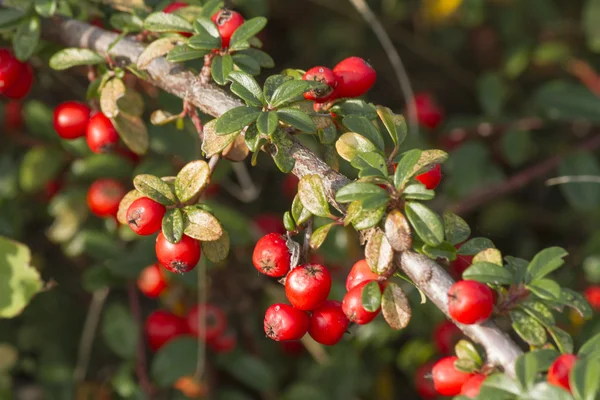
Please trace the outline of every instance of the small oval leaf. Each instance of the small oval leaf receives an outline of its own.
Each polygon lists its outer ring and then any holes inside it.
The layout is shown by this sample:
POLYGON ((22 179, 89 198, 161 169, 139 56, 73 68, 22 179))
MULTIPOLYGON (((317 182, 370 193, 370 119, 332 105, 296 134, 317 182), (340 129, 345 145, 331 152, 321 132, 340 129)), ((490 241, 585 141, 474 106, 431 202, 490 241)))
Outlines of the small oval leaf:
POLYGON ((396 251, 406 251, 412 248, 412 239, 410 225, 406 217, 398 210, 392 210, 387 216, 384 227, 387 239, 392 248, 396 251))
POLYGON ((393 260, 394 252, 382 230, 377 229, 370 237, 365 248, 365 258, 372 271, 378 274, 383 274, 388 272, 393 266, 393 260))
POLYGON ((184 208, 184 234, 201 241, 214 241, 219 239, 223 233, 223 230, 221 225, 217 218, 207 211, 199 207, 192 207, 194 206, 184 208))
POLYGON ((216 263, 223 261, 227 258, 230 248, 230 241, 228 233, 224 230, 220 238, 214 241, 201 241, 202 254, 208 258, 211 262, 216 263))
POLYGON ((162 232, 165 237, 167 241, 174 244, 179 243, 183 235, 183 217, 180 209, 176 208, 173 208, 166 211, 162 221, 162 232))
POLYGON ((303 176, 298 185, 298 193, 304 207, 309 210, 312 214, 323 217, 328 217, 330 214, 329 206, 324 189, 322 180, 320 176, 314 174, 303 176))
POLYGON ((175 182, 175 192, 180 201, 185 203, 193 198, 201 192, 210 182, 210 169, 207 163, 202 160, 197 160, 189 163, 184 166, 177 175, 175 182))
POLYGON ((172 189, 166 182, 155 176, 147 174, 144 174, 135 176, 133 183, 136 189, 145 196, 164 205, 174 205, 178 203, 177 199, 172 189))
POLYGON ((407 298, 400 286, 392 282, 389 282, 384 291, 381 305, 383 317, 391 328, 398 330, 405 328, 410 321, 412 314, 411 308, 407 298))

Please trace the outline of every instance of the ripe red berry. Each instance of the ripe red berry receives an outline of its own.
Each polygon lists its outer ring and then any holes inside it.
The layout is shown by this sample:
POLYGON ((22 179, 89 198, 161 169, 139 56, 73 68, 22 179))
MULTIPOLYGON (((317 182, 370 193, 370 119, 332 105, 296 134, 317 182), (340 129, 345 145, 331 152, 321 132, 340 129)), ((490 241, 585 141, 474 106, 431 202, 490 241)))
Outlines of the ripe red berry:
POLYGON ((426 92, 416 93, 411 104, 415 109, 418 122, 422 125, 430 129, 434 129, 439 125, 443 118, 443 112, 439 106, 436 103, 432 95, 426 92))
POLYGON ((273 340, 278 341, 298 340, 302 338, 308 330, 309 324, 309 317, 307 313, 290 305, 278 303, 269 307, 265 313, 264 324, 264 329, 267 336, 273 340))
POLYGON ((424 184, 427 189, 432 190, 438 186, 440 182, 442 177, 441 168, 440 164, 436 164, 428 171, 423 173, 416 176, 415 179, 424 184))
POLYGON ((253 218, 253 224, 257 229, 261 235, 265 235, 269 233, 275 233, 284 234, 286 231, 281 218, 279 216, 272 214, 262 214, 253 218))
POLYGON ((569 377, 570 372, 577 360, 576 356, 572 354, 563 354, 558 357, 553 363, 550 367, 548 371, 547 379, 550 384, 561 387, 570 392, 571 392, 569 377))
POLYGON ((90 108, 86 105, 82 103, 73 101, 68 101, 61 104, 55 108, 53 120, 54 128, 60 137, 64 139, 73 139, 81 137, 85 135, 90 119, 90 108))
POLYGON ((186 317, 186 320, 189 331, 194 335, 208 342, 215 340, 224 334, 227 327, 227 322, 225 314, 220 307, 210 304, 205 304, 203 305, 197 305, 190 309, 186 317))
POLYGON ((450 321, 444 320, 435 327, 433 334, 434 343, 441 354, 447 354, 451 352, 458 341, 462 337, 462 333, 456 325, 450 321))
POLYGON ((356 286, 366 281, 377 280, 380 276, 373 272, 372 271, 365 258, 355 263, 351 269, 347 277, 346 282, 346 290, 349 291, 356 286))
POLYGON ((311 315, 308 332, 313 339, 319 343, 326 345, 335 345, 341 340, 348 327, 349 321, 343 311, 341 302, 337 301, 326 301, 323 305, 314 310, 311 315))
POLYGON ((446 396, 455 396, 460 394, 462 387, 473 375, 472 373, 467 373, 460 371, 455 368, 454 364, 458 357, 454 356, 449 357, 444 357, 435 364, 432 369, 432 376, 435 389, 440 394, 446 396))
POLYGON ((229 47, 231 37, 236 30, 240 26, 244 23, 244 18, 238 12, 226 9, 222 9, 213 15, 211 19, 217 26, 219 33, 221 37, 222 44, 222 48, 226 48, 229 47))
POLYGON ((118 143, 119 137, 117 132, 109 118, 99 111, 91 117, 87 126, 86 135, 87 144, 92 151, 96 153, 101 153, 108 152, 114 149, 118 143))
POLYGON ((101 217, 116 216, 120 202, 126 193, 125 187, 119 182, 113 179, 97 179, 89 188, 87 195, 87 203, 89 208, 96 216, 101 217))
POLYGON ((145 331, 150 348, 155 352, 171 340, 186 333, 186 325, 184 319, 164 310, 156 310, 148 316, 145 325, 145 331))
POLYGON ((286 295, 291 304, 295 307, 302 310, 309 311, 313 310, 320 306, 326 301, 330 291, 332 282, 330 274, 326 267, 319 264, 305 264, 296 267, 288 273, 285 282, 285 289, 286 295))
POLYGON ((17 81, 21 73, 22 69, 22 65, 16 58, 11 51, 5 48, 0 48, 0 94, 5 94, 17 81))
POLYGON ((416 370, 414 377, 415 384, 415 388, 417 392, 421 399, 427 400, 436 399, 438 396, 438 394, 434 387, 431 375, 432 369, 434 362, 429 362, 422 365, 416 370))
POLYGON ((464 324, 474 324, 482 322, 488 319, 492 313, 494 304, 494 296, 492 291, 486 284, 471 280, 464 280, 455 283, 450 289, 448 293, 448 306, 449 312, 452 318, 457 321, 464 324))
POLYGON ((212 350, 218 353, 227 353, 231 351, 236 347, 237 343, 237 337, 236 332, 230 329, 224 333, 208 343, 212 350))
POLYGON ((344 312, 350 321, 362 325, 370 322, 380 313, 380 308, 373 312, 365 310, 362 304, 362 293, 364 288, 370 281, 365 281, 357 285, 347 292, 343 299, 342 306, 344 312))
POLYGON ((289 200, 293 200, 296 195, 298 188, 299 178, 292 174, 287 174, 284 179, 282 185, 283 193, 289 200))
POLYGON ((33 69, 30 64, 26 63, 20 63, 21 67, 21 71, 16 81, 9 87, 4 91, 4 95, 9 98, 16 100, 24 98, 29 92, 33 84, 34 78, 34 74, 33 69))
POLYGON ((165 280, 163 275, 162 270, 159 265, 155 263, 143 269, 138 277, 137 282, 137 286, 140 291, 146 296, 150 298, 156 298, 161 295, 161 294, 167 286, 167 282, 165 280))
POLYGON ((172 272, 179 273, 187 272, 195 268, 201 256, 201 250, 199 241, 184 234, 179 242, 175 244, 169 242, 165 237, 161 231, 157 237, 155 249, 158 261, 168 270, 172 272))
POLYGON ((586 299, 590 304, 596 311, 600 311, 600 285, 595 285, 587 288, 584 293, 586 299))
POLYGON ((461 395, 474 399, 479 395, 480 390, 482 383, 486 380, 486 376, 482 374, 476 374, 469 378, 462 387, 461 391, 461 395))
POLYGON ((338 97, 358 97, 364 95, 374 84, 376 80, 376 72, 364 59, 357 57, 350 57, 343 60, 334 67, 333 71, 337 78, 338 82, 337 93, 338 97))
POLYGON ((131 229, 139 235, 150 235, 155 233, 161 229, 163 217, 166 211, 166 207, 147 197, 142 197, 132 202, 127 211, 126 218, 131 229))
POLYGON ((24 121, 22 111, 22 106, 21 102, 15 101, 10 101, 5 104, 4 113, 4 128, 8 131, 17 131, 22 129, 24 121))
POLYGON ((306 71, 302 79, 306 81, 315 81, 327 85, 327 88, 321 89, 314 89, 304 93, 305 99, 317 102, 318 103, 323 103, 332 100, 336 98, 336 89, 338 85, 338 79, 332 70, 326 67, 321 66, 317 66, 306 71))
MULTIPOLYGON (((163 12, 168 14, 173 13, 182 8, 184 8, 188 6, 188 4, 184 2, 179 1, 175 1, 167 5, 163 10, 163 12)), ((178 32, 182 35, 186 37, 191 37, 193 33, 185 32, 178 32)))
POLYGON ((259 240, 256 245, 253 254, 252 260, 255 267, 259 272, 272 277, 282 277, 290 270, 290 254, 284 237, 276 233, 270 233, 259 240))
POLYGON ((457 255, 456 259, 450 265, 449 269, 452 275, 457 279, 461 279, 463 273, 467 268, 471 266, 474 256, 470 255, 457 255))

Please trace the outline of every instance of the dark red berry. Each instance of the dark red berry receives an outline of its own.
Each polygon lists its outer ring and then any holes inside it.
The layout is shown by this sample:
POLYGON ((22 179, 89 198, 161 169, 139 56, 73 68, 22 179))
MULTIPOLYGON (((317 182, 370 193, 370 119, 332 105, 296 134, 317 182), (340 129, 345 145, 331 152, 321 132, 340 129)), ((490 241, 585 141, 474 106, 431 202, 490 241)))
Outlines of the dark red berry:
POLYGON ((332 282, 330 274, 326 267, 319 264, 305 264, 296 267, 288 273, 285 282, 285 290, 287 298, 293 306, 301 310, 310 311, 315 309, 320 306, 326 301, 330 291, 332 282))
POLYGON ((417 392, 421 399, 426 400, 430 400, 435 399, 439 396, 435 389, 431 375, 432 369, 434 362, 429 362, 424 364, 417 369, 414 376, 415 388, 417 392))
POLYGON ((486 284, 471 280, 464 280, 455 283, 450 289, 448 293, 448 307, 450 315, 454 320, 463 324, 473 324, 480 323, 488 319, 492 313, 494 304, 494 296, 492 291, 486 284))
POLYGON ((96 216, 101 217, 116 216, 120 202, 126 193, 125 187, 119 182, 113 179, 97 179, 89 188, 87 195, 87 203, 89 208, 96 216))
POLYGON ((182 273, 187 272, 195 268, 201 256, 201 250, 199 241, 184 234, 179 242, 175 244, 169 242, 165 237, 161 231, 157 237, 155 249, 158 261, 169 271, 177 273, 182 273))
POLYGON ((293 356, 297 356, 302 354, 305 350, 305 348, 302 342, 295 341, 291 341, 289 342, 280 342, 281 349, 288 355, 293 356))
POLYGON ((145 331, 149 346, 153 351, 157 351, 163 346, 171 340, 186 333, 186 325, 184 319, 164 310, 157 310, 150 314, 147 319, 145 325, 145 331))
POLYGON ((350 321, 354 322, 361 325, 371 322, 379 313, 381 309, 371 312, 364 309, 362 302, 362 293, 364 288, 368 283, 374 281, 365 281, 357 285, 347 292, 343 299, 342 306, 344 312, 350 321))
POLYGON ((455 396, 460 394, 462 387, 473 375, 472 373, 467 373, 460 371, 455 368, 454 364, 458 357, 454 356, 449 357, 445 357, 436 362, 432 369, 432 377, 435 389, 440 394, 447 396, 455 396))
POLYGON ((16 58, 11 51, 5 48, 0 48, 0 94, 4 94, 16 84, 22 71, 23 66, 16 58))
POLYGON ((343 311, 341 301, 327 301, 321 306, 314 310, 311 315, 308 332, 313 339, 319 343, 326 345, 335 345, 341 340, 348 327, 349 321, 343 311))
POLYGON ((49 202, 60 190, 62 188, 62 184, 59 180, 55 179, 49 181, 44 185, 43 196, 44 194, 44 199, 49 202))
POLYGON ((257 229, 261 235, 265 235, 269 233, 274 233, 285 234, 286 230, 280 217, 274 214, 262 214, 253 218, 253 224, 257 229))
POLYGON ((599 311, 600 311, 600 285, 594 285, 587 288, 584 293, 586 299, 590 304, 594 310, 599 311))
POLYGON ((212 350, 218 353, 227 353, 231 351, 236 348, 237 342, 237 336, 234 330, 229 329, 224 333, 208 343, 212 350))
POLYGON ((351 269, 347 277, 346 282, 346 290, 349 291, 356 286, 366 281, 377 280, 380 276, 373 272, 372 271, 365 258, 355 263, 351 269))
POLYGON ((289 200, 293 200, 296 195, 298 188, 299 178, 292 174, 287 174, 283 180, 282 187, 283 193, 289 200))
POLYGON ((226 48, 229 47, 231 37, 236 30, 240 26, 244 23, 244 18, 238 12, 226 9, 222 9, 213 15, 211 19, 217 26, 219 33, 221 37, 222 44, 222 48, 226 48))
POLYGON ((92 151, 96 153, 101 153, 108 152, 114 149, 118 143, 119 137, 117 132, 109 118, 99 111, 91 117, 87 126, 86 135, 87 144, 92 151))
MULTIPOLYGON (((188 6, 188 4, 184 2, 179 1, 175 1, 167 5, 163 10, 164 13, 170 14, 188 6)), ((186 32, 178 32, 183 36, 188 37, 192 37, 192 33, 186 32)))
POLYGON ((338 82, 337 93, 337 97, 358 97, 364 95, 374 84, 376 80, 376 72, 364 59, 357 57, 350 57, 343 60, 334 67, 333 71, 337 78, 338 82))
POLYGON ((167 282, 165 280, 163 275, 162 270, 159 265, 155 263, 143 269, 138 277, 137 282, 137 286, 140 291, 146 296, 150 298, 158 298, 167 286, 167 282))
POLYGON ((422 125, 430 129, 434 129, 438 127, 443 118, 443 111, 436 103, 432 95, 426 92, 416 93, 411 106, 415 107, 415 110, 418 122, 422 125))
POLYGON ((33 84, 34 78, 34 74, 33 69, 30 64, 26 63, 21 63, 21 72, 19 76, 15 82, 9 87, 8 87, 4 93, 4 95, 10 99, 18 100, 23 98, 27 96, 30 91, 33 84))
POLYGON ((278 303, 269 307, 265 313, 264 324, 264 329, 267 336, 276 341, 300 340, 306 333, 309 326, 309 317, 307 313, 290 305, 278 303))
POLYGON ((482 383, 486 380, 486 376, 482 374, 476 374, 469 378, 462 387, 461 391, 461 395, 465 396, 472 399, 476 398, 479 394, 482 383))
POLYGON ((253 254, 252 260, 255 267, 259 272, 272 277, 282 277, 290 270, 290 254, 284 237, 276 233, 270 233, 259 240, 256 245, 253 254))
POLYGON ((570 392, 571 390, 569 378, 570 372, 577 360, 576 356, 572 354, 562 354, 555 360, 548 371, 547 379, 550 384, 561 387, 570 392))
POLYGON ((190 309, 186 317, 187 325, 190 332, 194 335, 208 342, 215 340, 224 334, 227 327, 227 322, 225 314, 220 307, 210 304, 199 304, 190 309))
POLYGON ((4 126, 7 131, 18 131, 22 129, 24 123, 22 111, 22 103, 17 101, 10 101, 5 104, 4 115, 4 126))
POLYGON ((104 29, 104 26, 102 18, 98 16, 97 16, 89 20, 89 25, 90 24, 99 28, 104 29))
POLYGON ((440 164, 436 164, 428 171, 423 173, 416 176, 415 179, 424 184, 427 189, 432 190, 438 186, 440 182, 442 177, 440 164))
POLYGON ((305 99, 317 102, 318 103, 323 103, 332 100, 336 98, 336 89, 338 85, 338 81, 336 76, 332 70, 326 67, 318 66, 310 69, 304 74, 302 79, 306 81, 315 81, 327 85, 327 87, 323 89, 314 89, 304 93, 305 99))
MULTIPOLYGON (((458 280, 462 278, 462 273, 469 267, 470 267, 473 261, 473 255, 457 255, 456 259, 450 265, 449 270, 453 277, 458 280)), ((461 245, 457 245, 456 248, 459 249, 461 245)))
POLYGON ((90 119, 90 108, 86 105, 82 103, 73 101, 68 101, 61 104, 55 108, 53 120, 54 128, 60 137, 64 139, 73 139, 81 137, 85 135, 90 119))
POLYGON ((161 229, 163 217, 166 211, 166 207, 147 197, 142 197, 132 202, 127 211, 126 218, 131 229, 139 235, 150 235, 155 233, 161 229))
POLYGON ((441 354, 447 354, 451 352, 456 344, 460 339, 462 337, 462 333, 458 327, 450 321, 444 320, 435 327, 433 334, 434 343, 441 354))

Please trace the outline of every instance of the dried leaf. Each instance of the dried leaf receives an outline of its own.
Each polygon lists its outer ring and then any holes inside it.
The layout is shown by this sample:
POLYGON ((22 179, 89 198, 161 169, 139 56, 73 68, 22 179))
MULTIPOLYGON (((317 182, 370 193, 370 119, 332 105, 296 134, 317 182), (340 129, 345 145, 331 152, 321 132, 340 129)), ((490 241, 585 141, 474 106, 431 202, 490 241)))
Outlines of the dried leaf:
POLYGON ((121 79, 115 78, 107 82, 104 86, 101 92, 100 99, 100 107, 103 113, 109 118, 115 118, 119 113, 119 109, 117 104, 117 100, 125 94, 126 90, 124 82, 121 79))
POLYGON ((385 235, 381 230, 377 229, 376 232, 371 235, 365 247, 365 258, 372 271, 378 274, 385 274, 393 265, 393 260, 394 252, 388 240, 385 235))
POLYGON ((230 240, 227 231, 223 231, 223 232, 220 238, 214 241, 205 241, 201 242, 202 253, 208 258, 211 262, 218 263, 226 259, 228 255, 230 248, 230 240))
POLYGON ((388 215, 385 222, 385 234, 392 248, 396 251, 408 251, 412 246, 412 239, 410 225, 406 217, 398 210, 392 210, 388 215))
POLYGON ((384 318, 391 328, 398 330, 405 328, 410 321, 412 313, 410 305, 406 296, 401 288, 396 284, 392 282, 389 282, 384 291, 382 299, 382 313, 384 318))
POLYGON ((145 70, 152 61, 156 58, 161 57, 165 55, 175 47, 175 42, 173 38, 166 37, 156 40, 148 45, 140 55, 137 61, 137 68, 140 70, 145 70))

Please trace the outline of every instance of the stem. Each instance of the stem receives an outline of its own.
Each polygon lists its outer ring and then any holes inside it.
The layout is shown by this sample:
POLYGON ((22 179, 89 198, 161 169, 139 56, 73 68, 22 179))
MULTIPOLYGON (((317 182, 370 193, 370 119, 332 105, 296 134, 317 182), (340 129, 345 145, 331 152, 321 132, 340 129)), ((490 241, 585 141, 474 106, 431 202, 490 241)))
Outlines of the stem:
POLYGON ((140 305, 139 297, 135 283, 136 282, 130 281, 127 286, 127 291, 130 310, 138 328, 138 337, 136 361, 136 373, 142 390, 149 399, 154 395, 155 390, 148 376, 146 368, 147 364, 146 355, 144 344, 144 338, 142 326, 143 326, 140 305))
POLYGON ((198 268, 199 268, 197 280, 198 287, 197 298, 197 303, 199 307, 199 315, 203 315, 203 319, 198 318, 198 344, 196 369, 193 377, 199 382, 202 378, 205 372, 206 360, 206 341, 202 339, 205 335, 206 327, 206 314, 207 292, 207 269, 205 263, 201 262, 198 268))
POLYGON ((313 220, 312 216, 307 222, 306 228, 305 228, 303 245, 302 250, 302 258, 306 264, 310 262, 310 241, 313 231, 314 218, 313 220))

